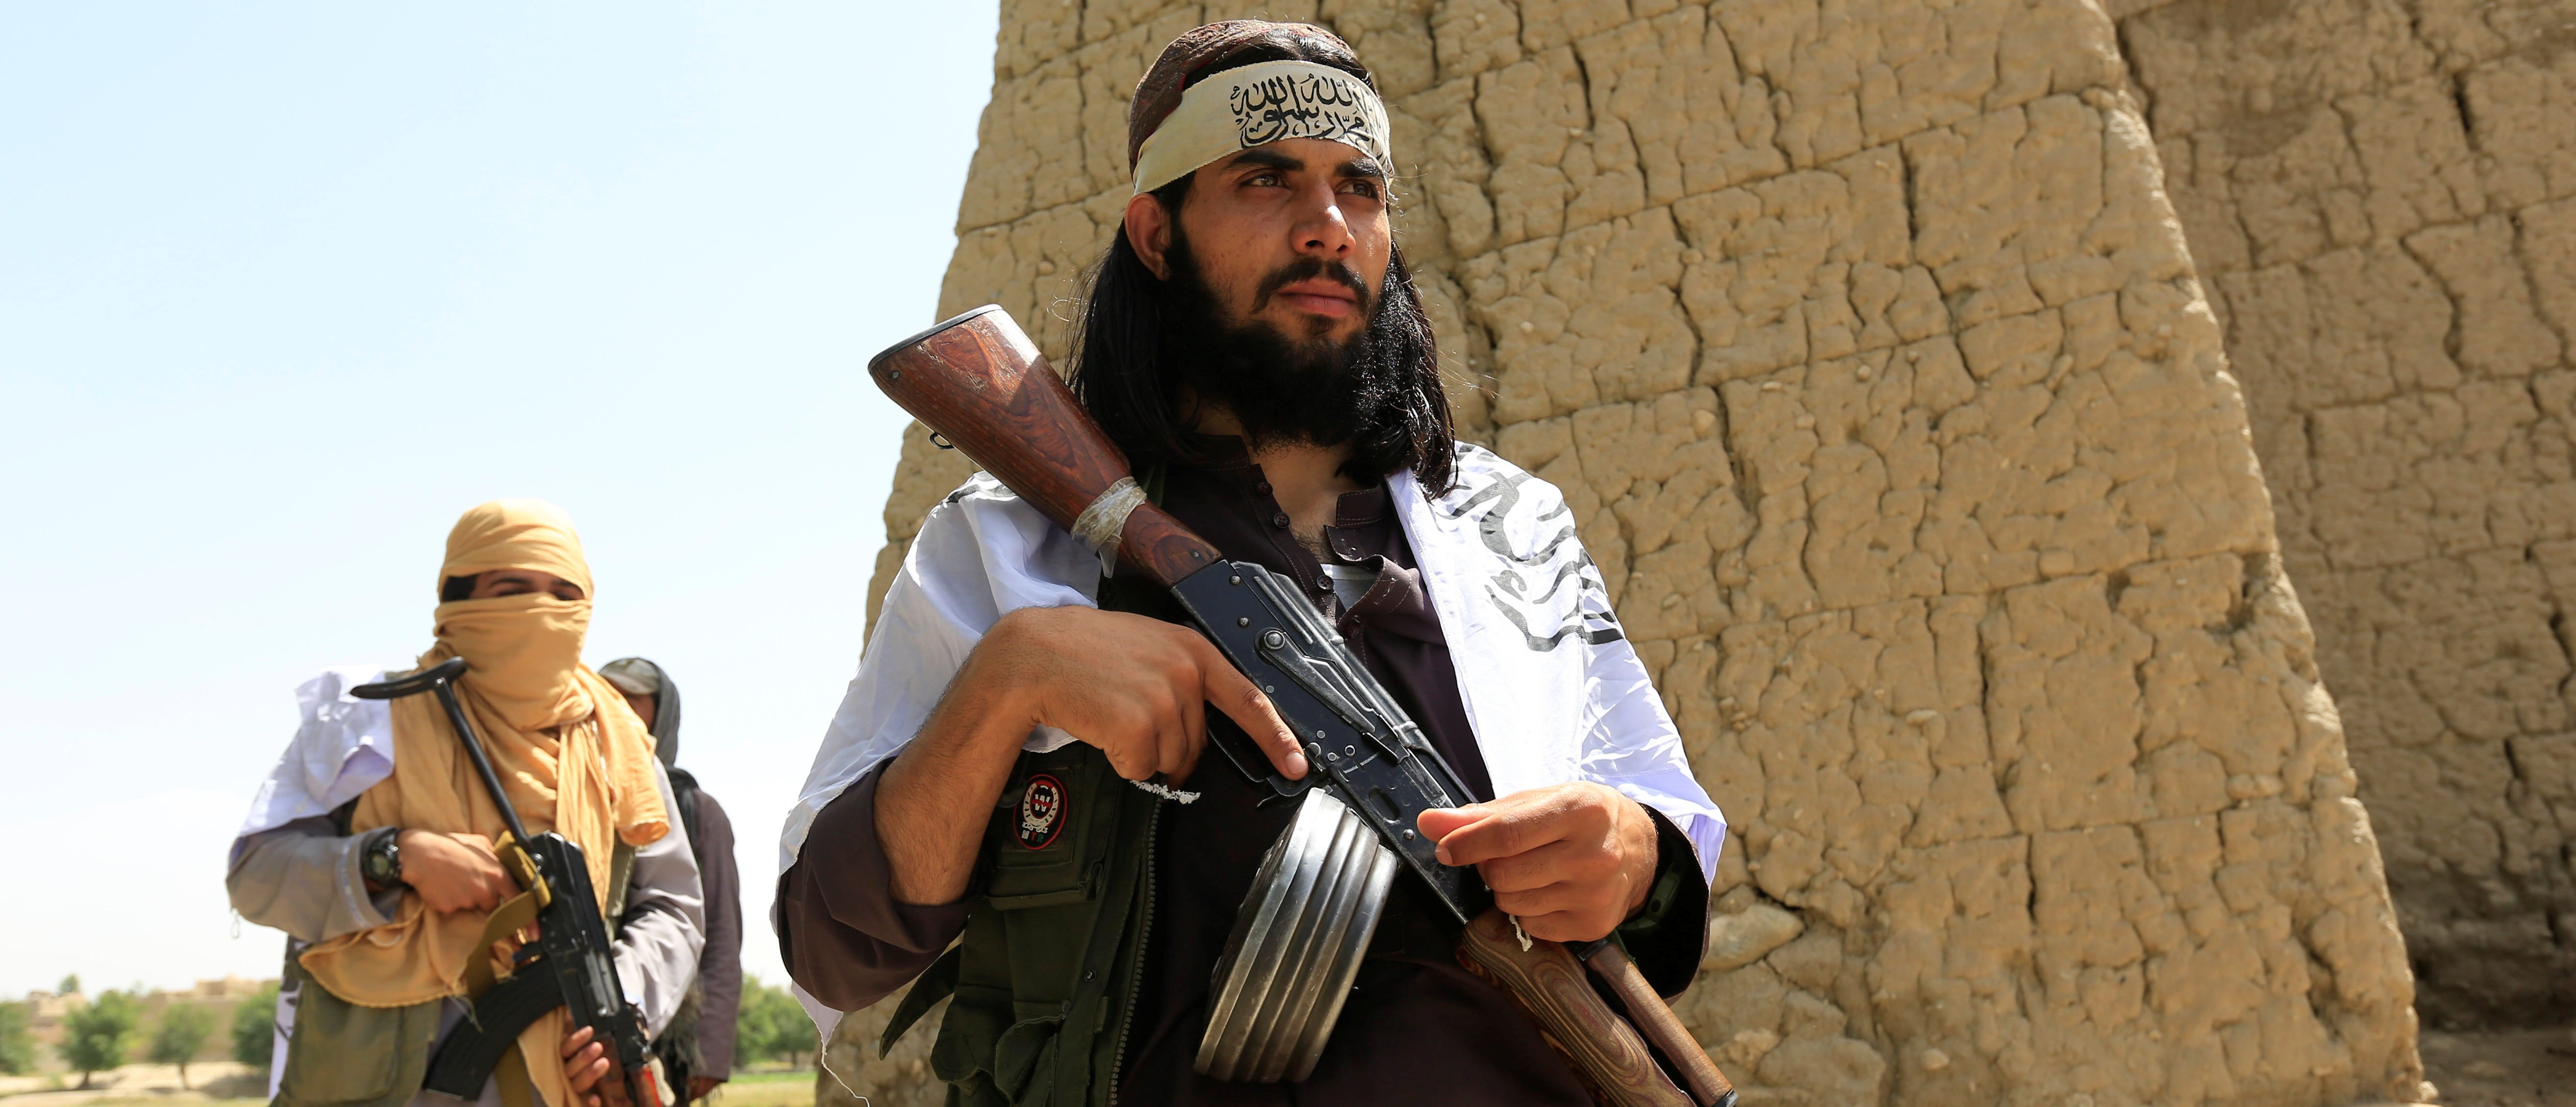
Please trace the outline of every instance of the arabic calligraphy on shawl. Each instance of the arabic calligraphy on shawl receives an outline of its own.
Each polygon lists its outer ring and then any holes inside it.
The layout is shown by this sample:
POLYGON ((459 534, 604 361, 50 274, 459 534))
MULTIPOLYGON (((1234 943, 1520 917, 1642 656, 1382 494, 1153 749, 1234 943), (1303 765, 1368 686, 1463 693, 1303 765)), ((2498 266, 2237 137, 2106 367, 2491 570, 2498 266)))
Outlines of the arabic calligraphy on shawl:
POLYGON ((1496 569, 1485 583, 1486 599, 1522 634, 1529 651, 1545 653, 1572 639, 1596 647, 1625 637, 1612 608, 1601 571, 1582 546, 1563 496, 1533 475, 1510 466, 1484 449, 1461 443, 1456 452, 1457 487, 1434 504, 1434 510, 1452 519, 1470 521, 1496 569))

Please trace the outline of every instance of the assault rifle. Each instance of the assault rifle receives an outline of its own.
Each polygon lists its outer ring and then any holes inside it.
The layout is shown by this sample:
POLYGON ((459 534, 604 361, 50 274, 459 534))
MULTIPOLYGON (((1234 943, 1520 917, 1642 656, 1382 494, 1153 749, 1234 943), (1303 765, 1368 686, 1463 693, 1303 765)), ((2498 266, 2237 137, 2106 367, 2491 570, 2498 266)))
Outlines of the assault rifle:
POLYGON ((495 848, 500 860, 525 891, 495 909, 466 972, 472 1013, 453 1029, 430 1060, 423 1089, 469 1101, 479 1098, 488 1078, 529 1024, 558 1007, 567 1008, 572 1029, 591 1027, 594 1040, 606 1044, 620 1088, 602 1088, 611 1104, 622 1087, 626 1105, 658 1107, 658 1097, 645 1067, 648 1047, 643 1021, 626 1000, 613 966, 612 943, 598 906, 582 849, 557 833, 527 833, 454 693, 453 682, 467 670, 464 658, 454 658, 400 678, 351 688, 354 697, 385 700, 434 691, 508 830, 495 848), (540 940, 517 950, 509 974, 496 980, 490 966, 489 944, 534 923, 540 940))
POLYGON ((916 418, 1060 526, 1099 546, 1114 544, 1123 566, 1170 590, 1219 650, 1263 691, 1304 746, 1311 771, 1293 783, 1267 771, 1266 759, 1239 734, 1227 741, 1213 724, 1209 739, 1244 773, 1286 797, 1320 785, 1331 790, 1466 928, 1458 957, 1472 971, 1503 988, 1568 1058, 1602 1104, 1731 1107, 1737 1094, 1615 942, 1606 939, 1573 947, 1521 938, 1515 924, 1499 913, 1474 869, 1441 864, 1416 821, 1424 810, 1459 806, 1468 796, 1416 726, 1302 596, 1257 564, 1225 561, 1218 550, 1137 492, 1124 457, 1085 413, 1030 340, 997 305, 959 315, 876 356, 868 367, 879 387, 916 418), (1685 1098, 1638 1036, 1593 990, 1576 963, 1598 974, 1691 1090, 1685 1098))

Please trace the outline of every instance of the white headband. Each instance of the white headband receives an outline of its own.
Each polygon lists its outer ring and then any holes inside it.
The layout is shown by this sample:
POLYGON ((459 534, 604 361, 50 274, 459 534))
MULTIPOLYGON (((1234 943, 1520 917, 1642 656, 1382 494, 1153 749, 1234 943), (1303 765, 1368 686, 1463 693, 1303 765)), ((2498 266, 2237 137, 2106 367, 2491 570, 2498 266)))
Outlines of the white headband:
POLYGON ((1375 159, 1386 172, 1393 173, 1386 114, 1380 99, 1364 80, 1340 69, 1305 61, 1273 61, 1221 72, 1205 78, 1183 94, 1180 104, 1139 149, 1135 193, 1144 194, 1240 150, 1292 138, 1316 138, 1344 143, 1375 159))

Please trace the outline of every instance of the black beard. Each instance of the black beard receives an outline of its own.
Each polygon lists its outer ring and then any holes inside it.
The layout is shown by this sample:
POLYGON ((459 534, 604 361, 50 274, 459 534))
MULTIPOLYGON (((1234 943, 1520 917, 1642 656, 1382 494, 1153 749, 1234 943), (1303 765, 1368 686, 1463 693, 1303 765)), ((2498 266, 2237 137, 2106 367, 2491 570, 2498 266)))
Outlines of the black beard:
MULTIPOLYGON (((1340 281, 1359 294, 1358 306, 1369 324, 1347 341, 1334 342, 1319 336, 1293 338, 1265 320, 1233 320, 1198 266, 1185 240, 1176 233, 1166 258, 1172 274, 1164 283, 1168 309, 1162 314, 1175 385, 1188 389, 1200 404, 1220 405, 1235 416, 1250 446, 1286 442, 1332 447, 1372 434, 1383 426, 1392 406, 1402 403, 1375 337, 1382 297, 1347 266, 1305 258, 1265 277, 1256 293, 1255 311, 1284 285, 1321 276, 1340 281)), ((1183 424, 1194 422, 1197 412, 1181 411, 1183 424)))

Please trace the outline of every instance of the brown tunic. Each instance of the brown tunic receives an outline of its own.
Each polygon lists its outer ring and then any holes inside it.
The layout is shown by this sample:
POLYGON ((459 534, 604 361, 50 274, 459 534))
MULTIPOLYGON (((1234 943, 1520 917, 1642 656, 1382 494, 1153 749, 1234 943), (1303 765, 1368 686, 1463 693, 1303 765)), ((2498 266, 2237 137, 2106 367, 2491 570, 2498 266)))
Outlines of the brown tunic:
MULTIPOLYGON (((1399 878, 1350 999, 1311 1079, 1296 1085, 1230 1084, 1201 1078, 1190 1070, 1204 1024, 1209 978, 1259 861, 1293 814, 1291 805, 1254 806, 1263 793, 1213 754, 1186 785, 1203 797, 1188 805, 1166 804, 1156 866, 1154 912, 1122 1079, 1121 1098, 1137 1102, 1212 1105, 1495 1103, 1581 1105, 1591 1101, 1563 1061, 1491 986, 1469 975, 1453 958, 1458 926, 1428 894, 1399 878)), ((1385 485, 1343 495, 1324 538, 1333 563, 1376 578, 1353 603, 1336 595, 1321 558, 1296 540, 1261 471, 1228 442, 1225 464, 1168 470, 1161 504, 1233 560, 1252 561, 1289 578, 1309 595, 1410 714, 1478 800, 1492 799, 1490 777, 1467 721, 1450 656, 1385 485)), ((798 863, 782 876, 777 911, 783 958, 798 983, 836 1009, 855 1010, 894 992, 925 968, 963 928, 967 903, 920 907, 894 902, 872 812, 878 772, 870 772, 819 813, 798 863)), ((1688 839, 1656 812, 1663 870, 1683 874, 1684 891, 1644 942, 1630 935, 1630 951, 1660 988, 1678 992, 1696 968, 1707 899, 1688 839)), ((1137 588, 1127 593, 1155 612, 1160 598, 1137 588)))
POLYGON ((698 830, 690 842, 700 866, 707 933, 698 971, 702 995, 696 1031, 700 1065, 690 1075, 729 1081, 734 1063, 742 976, 739 956, 742 939, 739 874, 734 853, 735 839, 729 816, 713 796, 699 789, 696 799, 698 830))

